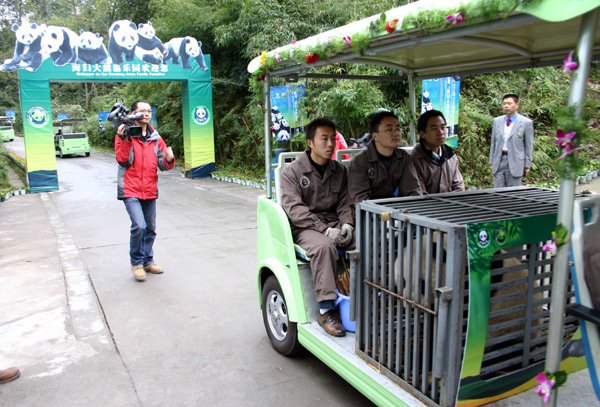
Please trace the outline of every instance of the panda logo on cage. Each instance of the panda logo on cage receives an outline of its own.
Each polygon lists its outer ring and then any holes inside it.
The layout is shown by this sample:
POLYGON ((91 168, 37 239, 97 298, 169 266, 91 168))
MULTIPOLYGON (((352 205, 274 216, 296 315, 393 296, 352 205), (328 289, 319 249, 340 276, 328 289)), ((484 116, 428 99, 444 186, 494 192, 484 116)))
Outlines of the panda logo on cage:
POLYGON ((480 230, 478 233, 478 243, 480 247, 486 247, 488 246, 490 242, 489 237, 489 233, 485 230, 480 230))

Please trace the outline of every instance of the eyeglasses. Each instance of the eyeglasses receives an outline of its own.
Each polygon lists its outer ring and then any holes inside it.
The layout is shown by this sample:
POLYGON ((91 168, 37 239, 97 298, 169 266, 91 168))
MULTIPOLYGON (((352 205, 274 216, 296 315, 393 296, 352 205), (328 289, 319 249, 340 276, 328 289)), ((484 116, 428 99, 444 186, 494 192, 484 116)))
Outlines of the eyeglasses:
POLYGON ((142 113, 150 113, 151 115, 152 111, 151 109, 139 109, 141 110, 137 110, 137 112, 142 113))
POLYGON ((396 132, 401 134, 402 132, 401 128, 389 128, 382 130, 378 130, 377 133, 387 134, 390 135, 396 133, 396 132))

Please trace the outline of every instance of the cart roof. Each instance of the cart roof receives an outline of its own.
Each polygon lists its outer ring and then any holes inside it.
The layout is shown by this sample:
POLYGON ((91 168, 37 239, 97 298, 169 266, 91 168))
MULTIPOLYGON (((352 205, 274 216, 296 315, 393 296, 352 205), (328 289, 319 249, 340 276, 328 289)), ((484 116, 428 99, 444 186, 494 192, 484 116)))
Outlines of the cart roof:
MULTIPOLYGON (((359 46, 345 47, 333 57, 308 65, 304 59, 298 60, 292 58, 280 61, 268 69, 271 76, 283 76, 310 75, 310 69, 339 62, 382 65, 395 68, 405 73, 411 73, 418 79, 451 76, 459 77, 471 74, 529 68, 562 64, 563 59, 576 47, 580 26, 581 15, 600 6, 599 0, 532 0, 512 10, 500 10, 495 17, 484 19, 475 16, 485 4, 485 0, 422 0, 384 12, 386 22, 398 19, 397 30, 389 35, 380 19, 377 33, 372 32, 368 48, 356 52, 359 46), (422 21, 426 16, 441 23, 427 31, 413 27, 404 33, 401 29, 402 24, 414 25, 416 15, 422 21), (446 23, 446 16, 465 10, 465 21, 459 24, 446 23)), ((345 37, 357 38, 369 30, 371 23, 378 20, 382 14, 378 14, 270 51, 269 56, 288 52, 292 49, 309 51, 324 42, 345 37)), ((594 34, 593 59, 600 59, 600 28, 594 34)), ((261 57, 257 57, 248 65, 248 72, 253 73, 261 68, 261 57)))

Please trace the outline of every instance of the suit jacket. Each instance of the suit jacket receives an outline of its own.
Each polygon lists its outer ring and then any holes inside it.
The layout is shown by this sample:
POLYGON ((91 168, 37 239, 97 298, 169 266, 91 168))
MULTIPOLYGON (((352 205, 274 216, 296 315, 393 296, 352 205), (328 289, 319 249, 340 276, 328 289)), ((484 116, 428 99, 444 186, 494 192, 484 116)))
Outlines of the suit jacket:
MULTIPOLYGON (((530 168, 532 160, 534 130, 533 121, 519 114, 518 113, 516 122, 514 123, 507 143, 508 155, 508 161, 510 172, 513 177, 521 177, 524 173, 524 168, 530 168)), ((506 116, 505 114, 494 119, 493 123, 489 161, 492 166, 492 173, 495 174, 498 170, 500 164, 504 139, 503 137, 506 124, 505 120, 506 116)))

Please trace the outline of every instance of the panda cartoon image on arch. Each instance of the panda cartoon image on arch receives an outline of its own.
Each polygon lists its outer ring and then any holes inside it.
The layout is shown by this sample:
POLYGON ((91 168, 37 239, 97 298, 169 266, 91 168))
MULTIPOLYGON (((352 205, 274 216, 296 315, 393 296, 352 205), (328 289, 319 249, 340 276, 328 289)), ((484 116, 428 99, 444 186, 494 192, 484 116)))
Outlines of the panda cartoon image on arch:
POLYGON ((88 64, 107 64, 111 62, 106 48, 103 42, 103 37, 98 33, 94 33, 82 30, 80 30, 78 49, 78 58, 77 63, 88 64))
POLYGON ((108 51, 114 64, 122 65, 125 60, 132 61, 135 54, 135 49, 139 39, 136 25, 132 22, 128 20, 117 20, 109 27, 109 42, 108 51), (126 54, 124 59, 122 54, 126 54))
POLYGON ((202 44, 201 42, 192 37, 188 36, 189 37, 182 37, 174 38, 164 44, 166 45, 168 51, 163 61, 165 64, 168 60, 172 60, 173 64, 178 65, 180 57, 184 69, 193 69, 189 62, 191 58, 196 59, 199 67, 204 70, 208 70, 204 58, 201 48, 202 44))
POLYGON ((78 49, 79 39, 78 35, 71 30, 65 27, 51 25, 47 27, 42 36, 42 52, 48 54, 55 66, 63 66, 67 64, 76 63, 78 56, 78 49))
POLYGON ((4 60, 4 63, 0 65, 0 71, 8 72, 20 69, 25 69, 35 72, 40 67, 44 60, 41 43, 42 35, 46 28, 46 25, 38 25, 34 23, 24 23, 20 26, 14 23, 11 28, 15 33, 16 38, 13 58, 4 60))
POLYGON ((163 61, 163 57, 167 54, 167 50, 160 39, 156 37, 155 30, 151 22, 145 24, 141 22, 138 26, 137 31, 139 37, 135 52, 137 57, 144 62, 156 65, 160 65, 163 61))

